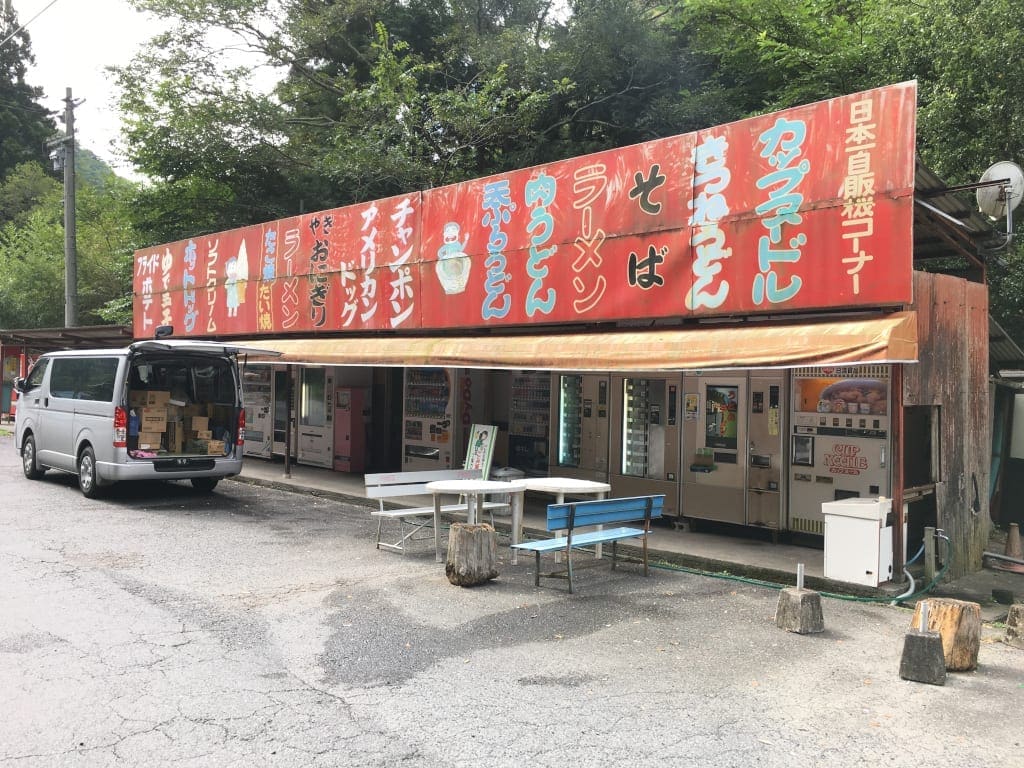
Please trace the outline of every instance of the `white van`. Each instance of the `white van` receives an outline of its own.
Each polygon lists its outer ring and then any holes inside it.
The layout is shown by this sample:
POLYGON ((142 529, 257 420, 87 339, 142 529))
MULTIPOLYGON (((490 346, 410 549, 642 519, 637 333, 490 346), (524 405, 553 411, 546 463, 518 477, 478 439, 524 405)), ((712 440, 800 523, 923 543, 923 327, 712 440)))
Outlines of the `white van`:
POLYGON ((26 378, 14 381, 19 397, 15 423, 15 442, 26 478, 39 479, 48 468, 76 474, 83 495, 94 498, 104 487, 121 480, 189 480, 197 490, 210 492, 221 478, 237 475, 241 471, 245 428, 237 354, 254 351, 224 343, 163 339, 140 341, 122 349, 51 352, 39 357, 26 378))

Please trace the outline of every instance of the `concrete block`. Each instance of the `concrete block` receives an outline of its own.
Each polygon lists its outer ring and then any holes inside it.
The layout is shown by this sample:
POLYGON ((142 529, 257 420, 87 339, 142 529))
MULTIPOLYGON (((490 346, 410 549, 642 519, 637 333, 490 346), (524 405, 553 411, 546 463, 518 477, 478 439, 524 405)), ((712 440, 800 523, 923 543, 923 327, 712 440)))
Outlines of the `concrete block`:
POLYGON ((1024 649, 1024 604, 1019 603, 1010 606, 1007 616, 1006 623, 1006 630, 1004 638, 1004 643, 1013 647, 1024 649))
POLYGON ((779 628, 800 634, 819 633, 824 631, 824 625, 820 594, 815 591, 793 587, 781 589, 775 617, 776 624, 779 628))
POLYGON ((946 680, 946 667, 941 636, 938 632, 915 630, 906 633, 899 673, 902 679, 935 685, 944 685, 946 680))

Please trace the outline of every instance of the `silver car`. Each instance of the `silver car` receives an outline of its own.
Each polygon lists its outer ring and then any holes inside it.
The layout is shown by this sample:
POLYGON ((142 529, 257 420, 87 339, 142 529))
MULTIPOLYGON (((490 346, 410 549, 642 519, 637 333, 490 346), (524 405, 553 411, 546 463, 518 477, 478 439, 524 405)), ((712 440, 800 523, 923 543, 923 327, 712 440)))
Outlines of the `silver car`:
POLYGON ((104 487, 121 480, 190 480, 197 490, 211 492, 221 478, 237 475, 241 471, 245 428, 237 354, 250 350, 222 343, 159 339, 137 342, 123 349, 79 350, 47 353, 39 357, 26 378, 15 381, 18 398, 15 427, 15 442, 26 478, 38 479, 49 469, 76 474, 81 492, 89 498, 98 495, 104 487))

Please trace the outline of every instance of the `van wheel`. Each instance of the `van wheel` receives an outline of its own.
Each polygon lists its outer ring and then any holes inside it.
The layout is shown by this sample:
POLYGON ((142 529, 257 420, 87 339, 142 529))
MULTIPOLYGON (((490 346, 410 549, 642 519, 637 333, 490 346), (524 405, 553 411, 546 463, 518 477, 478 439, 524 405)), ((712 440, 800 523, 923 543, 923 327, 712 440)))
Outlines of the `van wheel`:
POLYGON ((36 480, 43 476, 45 469, 38 466, 36 462, 36 448, 33 435, 28 435, 25 439, 21 450, 23 473, 27 479, 36 480))
POLYGON ((192 478, 190 481, 195 490, 202 493, 211 493, 218 484, 219 478, 200 477, 202 478, 192 478))
POLYGON ((94 452, 92 448, 87 446, 83 450, 79 458, 78 465, 78 477, 80 490, 85 497, 90 498, 95 498, 101 494, 96 472, 96 465, 94 452))

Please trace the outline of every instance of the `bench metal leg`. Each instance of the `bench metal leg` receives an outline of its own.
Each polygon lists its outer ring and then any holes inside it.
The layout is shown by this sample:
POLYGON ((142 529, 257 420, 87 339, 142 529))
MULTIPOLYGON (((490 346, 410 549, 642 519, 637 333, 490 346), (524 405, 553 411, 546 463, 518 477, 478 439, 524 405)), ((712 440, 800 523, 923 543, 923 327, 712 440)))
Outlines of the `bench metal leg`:
POLYGON ((566 551, 566 559, 568 578, 568 590, 571 595, 573 592, 573 575, 572 560, 571 549, 566 551))
POLYGON ((428 537, 416 535, 430 523, 426 520, 410 519, 402 517, 394 518, 397 525, 399 537, 394 543, 382 540, 383 535, 382 530, 384 519, 380 519, 378 524, 377 549, 406 553, 408 548, 408 542, 420 540, 428 537))
POLYGON ((535 551, 535 586, 538 587, 540 586, 540 569, 541 565, 540 558, 541 556, 539 551, 535 551))
POLYGON ((440 518, 441 494, 433 493, 434 511, 433 515, 434 531, 434 536, 435 562, 442 562, 439 537, 440 518))

